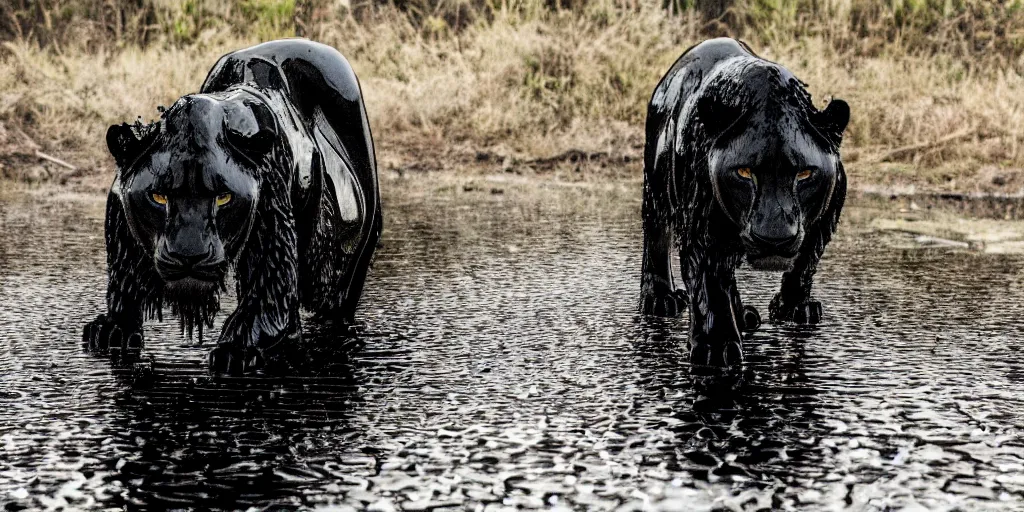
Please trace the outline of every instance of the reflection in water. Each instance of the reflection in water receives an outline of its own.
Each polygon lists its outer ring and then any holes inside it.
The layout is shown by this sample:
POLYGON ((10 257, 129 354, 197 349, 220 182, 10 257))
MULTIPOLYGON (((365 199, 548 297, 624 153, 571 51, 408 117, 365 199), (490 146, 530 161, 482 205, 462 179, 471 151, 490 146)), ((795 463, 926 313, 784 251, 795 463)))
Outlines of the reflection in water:
MULTIPOLYGON (((833 508, 880 509, 904 507, 1018 509, 1024 496, 1024 415, 1020 328, 1024 299, 1020 257, 888 248, 873 234, 847 224, 822 265, 816 292, 826 307, 824 324, 816 328, 765 326, 746 339, 746 369, 733 391, 693 385, 687 368, 686 321, 639 318, 634 311, 639 273, 638 205, 629 193, 544 192, 537 197, 443 192, 427 198, 398 193, 387 202, 387 225, 360 314, 366 326, 353 336, 306 329, 310 352, 290 356, 299 370, 284 376, 215 379, 205 372, 205 350, 182 341, 173 321, 151 327, 142 361, 118 365, 80 351, 80 326, 99 311, 103 296, 102 205, 29 201, 0 204, 0 503, 38 507, 148 507, 347 506, 379 510, 559 508, 600 510, 833 508)), ((763 309, 779 283, 777 274, 739 273, 745 300, 763 309)))
MULTIPOLYGON (((134 457, 106 461, 116 475, 108 484, 132 489, 108 500, 108 505, 121 506, 181 507, 201 501, 213 501, 241 506, 258 505, 272 495, 278 503, 302 504, 301 493, 315 482, 346 474, 327 465, 311 468, 306 462, 296 463, 298 455, 329 450, 336 464, 345 464, 345 455, 354 449, 349 441, 359 435, 347 425, 352 402, 359 398, 351 367, 344 363, 344 355, 315 348, 312 364, 302 368, 301 377, 210 378, 203 364, 192 361, 148 361, 114 371, 126 383, 114 401, 118 407, 132 414, 119 416, 114 429, 125 434, 117 439, 131 447, 134 457)), ((348 463, 367 466, 367 454, 356 452, 347 456, 348 463)))

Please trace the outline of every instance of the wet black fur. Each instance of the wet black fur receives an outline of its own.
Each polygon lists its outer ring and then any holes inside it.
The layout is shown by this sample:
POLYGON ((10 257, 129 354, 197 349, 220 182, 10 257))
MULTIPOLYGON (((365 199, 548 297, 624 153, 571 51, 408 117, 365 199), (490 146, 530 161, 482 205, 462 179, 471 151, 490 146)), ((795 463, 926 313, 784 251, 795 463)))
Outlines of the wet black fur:
MULTIPOLYGON (((647 117, 643 201, 644 254, 640 311, 648 315, 676 316, 688 305, 691 319, 691 360, 694 365, 721 367, 742 362, 741 331, 756 329, 761 319, 754 308, 742 304, 733 272, 744 260, 745 251, 736 222, 731 221, 715 196, 707 159, 715 139, 713 132, 744 130, 742 120, 766 105, 758 102, 765 95, 771 95, 779 112, 803 120, 827 150, 835 154, 837 163, 835 186, 820 215, 805 227, 797 255, 783 275, 781 288, 768 307, 772 323, 788 321, 815 323, 821 318, 820 304, 810 298, 813 280, 820 258, 837 228, 846 193, 847 179, 838 158, 842 127, 834 131, 813 104, 802 83, 778 65, 759 59, 742 42, 720 39, 703 43, 685 52, 658 85, 650 105, 647 117), (728 101, 697 107, 698 96, 715 64, 736 56, 744 57, 732 62, 741 67, 754 63, 768 64, 770 75, 780 80, 752 85, 741 80, 722 80, 711 93, 728 101), (668 247, 678 251, 684 289, 676 289, 668 247)), ((743 69, 736 69, 735 76, 744 77, 743 69)))
MULTIPOLYGON (((248 235, 227 258, 236 278, 237 309, 226 319, 218 341, 222 353, 210 353, 214 370, 239 370, 239 360, 250 361, 252 350, 261 354, 284 340, 297 338, 300 332, 299 305, 316 313, 322 321, 351 323, 382 225, 373 145, 357 79, 345 59, 332 48, 298 39, 267 43, 226 55, 213 67, 200 93, 240 92, 264 99, 274 112, 280 132, 293 116, 296 133, 312 142, 313 155, 295 155, 282 134, 274 140, 257 140, 263 147, 256 152, 244 151, 246 165, 257 182, 259 191, 248 235), (347 171, 362 214, 356 221, 343 219, 334 177, 347 171), (305 180, 299 174, 296 158, 306 158, 311 163, 305 180)), ((121 197, 134 172, 132 155, 146 154, 168 139, 168 132, 176 129, 173 113, 188 106, 187 96, 162 114, 160 122, 113 127, 107 138, 112 148, 125 147, 114 153, 120 170, 107 201, 106 234, 108 273, 107 312, 85 327, 84 339, 93 349, 140 348, 143 321, 149 318, 161 318, 165 305, 180 318, 183 332, 190 336, 212 326, 224 282, 171 292, 154 266, 154 256, 137 237, 126 214, 129 203, 121 197)), ((217 143, 224 144, 227 136, 217 136, 217 143)))

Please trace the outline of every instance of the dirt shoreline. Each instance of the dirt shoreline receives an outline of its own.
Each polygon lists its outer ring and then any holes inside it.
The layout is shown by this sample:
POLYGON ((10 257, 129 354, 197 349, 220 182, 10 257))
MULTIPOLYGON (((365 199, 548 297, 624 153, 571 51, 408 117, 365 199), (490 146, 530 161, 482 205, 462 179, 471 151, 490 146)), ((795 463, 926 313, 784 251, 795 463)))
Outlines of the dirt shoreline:
MULTIPOLYGON (((462 147, 437 151, 415 151, 397 155, 386 151, 378 160, 379 172, 384 183, 430 180, 437 190, 462 187, 467 193, 482 190, 502 195, 507 188, 607 191, 636 188, 635 200, 639 204, 642 184, 642 162, 637 156, 575 151, 549 158, 524 158, 492 150, 470 151, 462 147)), ((1006 192, 976 187, 954 190, 939 190, 912 182, 879 183, 852 179, 847 202, 861 206, 897 211, 940 210, 966 217, 1015 221, 1024 220, 1024 191, 1006 192)), ((113 168, 103 171, 79 168, 70 168, 42 157, 23 153, 13 160, 0 153, 0 170, 5 170, 0 188, 9 192, 43 191, 65 195, 105 195, 114 173, 113 168)))
MULTIPOLYGON (((420 175, 472 179, 505 175, 508 179, 565 185, 582 184, 590 187, 603 183, 642 183, 642 147, 635 144, 627 151, 587 151, 576 149, 545 157, 527 156, 501 145, 477 149, 468 143, 451 145, 441 140, 378 140, 378 167, 381 174, 391 173, 399 177, 420 175)), ((975 173, 974 179, 951 184, 935 185, 919 179, 886 171, 871 164, 862 165, 847 162, 851 191, 859 195, 914 201, 921 205, 939 205, 987 216, 995 215, 986 211, 999 209, 999 218, 1020 219, 1024 214, 1021 205, 1024 201, 1024 169, 982 169, 975 173)), ((77 165, 41 151, 39 147, 24 145, 16 149, 0 147, 0 180, 8 184, 31 186, 55 186, 77 192, 105 192, 114 173, 112 161, 102 168, 77 165)))
MULTIPOLYGON (((441 199, 455 208, 464 208, 498 202, 529 211, 542 208, 577 215, 589 215, 628 211, 639 215, 642 185, 641 172, 597 174, 559 167, 548 172, 523 172, 515 167, 505 170, 477 163, 460 168, 450 167, 446 170, 394 168, 382 163, 380 173, 382 197, 386 209, 385 222, 404 222, 401 218, 391 218, 387 211, 402 211, 425 202, 441 199)), ((848 195, 843 215, 843 237, 879 237, 900 248, 919 249, 934 247, 977 253, 1024 253, 1024 197, 1018 195, 951 192, 933 192, 872 185, 854 187, 848 195)), ((53 182, 31 184, 0 179, 0 203, 17 210, 19 201, 42 201, 58 211, 66 205, 84 206, 94 220, 103 219, 105 199, 112 173, 106 176, 92 175, 87 179, 61 184, 53 182)))

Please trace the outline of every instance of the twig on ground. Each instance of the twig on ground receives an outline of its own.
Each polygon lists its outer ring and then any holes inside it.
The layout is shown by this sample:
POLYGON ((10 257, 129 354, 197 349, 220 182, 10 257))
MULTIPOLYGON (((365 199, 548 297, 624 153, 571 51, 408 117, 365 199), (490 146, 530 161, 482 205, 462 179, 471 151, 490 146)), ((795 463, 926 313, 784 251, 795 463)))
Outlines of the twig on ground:
POLYGON ((76 171, 77 169, 75 166, 65 161, 42 152, 43 151, 35 150, 35 155, 40 158, 51 162, 66 168, 72 171, 76 171))
POLYGON ((973 126, 946 136, 931 141, 895 148, 879 155, 867 159, 867 161, 874 163, 883 162, 889 162, 898 157, 924 150, 932 149, 976 134, 978 130, 978 126, 973 126))

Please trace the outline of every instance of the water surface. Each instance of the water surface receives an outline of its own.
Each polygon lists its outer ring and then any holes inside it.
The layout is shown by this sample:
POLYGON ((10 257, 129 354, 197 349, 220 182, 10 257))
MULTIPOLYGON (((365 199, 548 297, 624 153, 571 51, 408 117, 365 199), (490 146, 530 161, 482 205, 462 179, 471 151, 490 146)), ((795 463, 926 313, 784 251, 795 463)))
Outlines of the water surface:
MULTIPOLYGON (((0 504, 17 508, 331 507, 335 510, 553 510, 1018 509, 1024 506, 1024 361, 1020 351, 1024 305, 1024 258, 944 247, 920 248, 897 236, 859 228, 852 212, 821 266, 816 294, 825 306, 825 322, 816 328, 764 326, 746 341, 745 383, 727 396, 705 394, 692 385, 686 358, 686 320, 647 320, 635 314, 640 256, 639 204, 632 191, 515 193, 486 187, 436 187, 424 180, 386 198, 385 232, 358 316, 366 325, 352 338, 308 333, 315 350, 307 369, 288 377, 212 378, 205 371, 205 350, 182 340, 173 321, 149 327, 142 363, 121 366, 81 350, 80 327, 102 309, 105 278, 101 201, 12 198, 0 202, 0 504)), ((740 271, 741 293, 764 313, 780 276, 740 271)))

